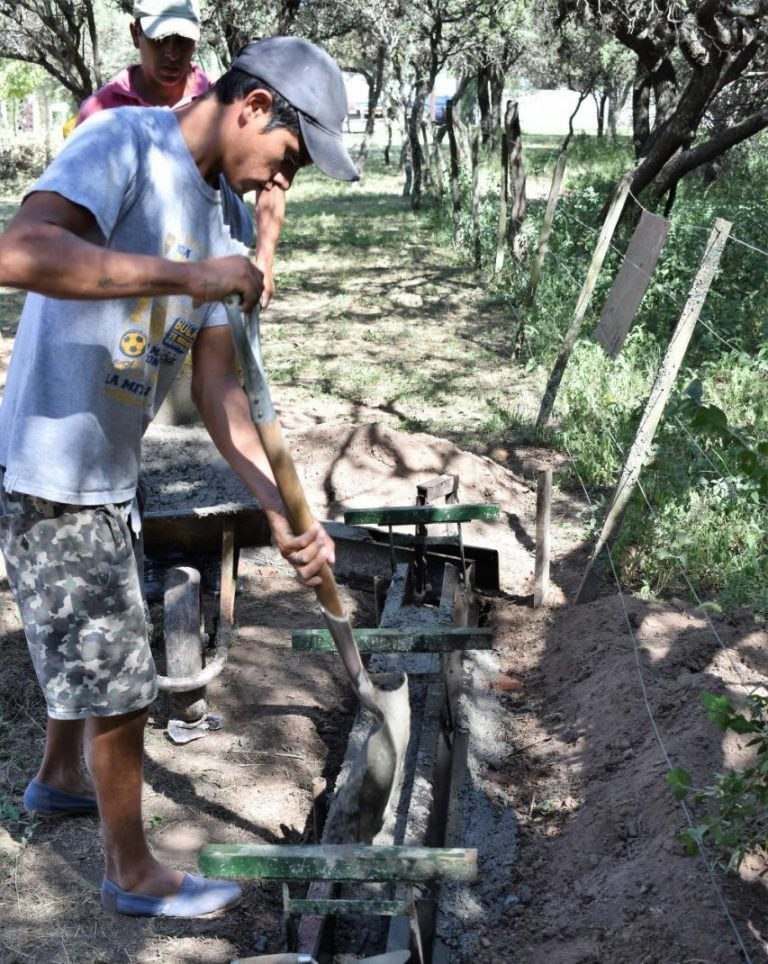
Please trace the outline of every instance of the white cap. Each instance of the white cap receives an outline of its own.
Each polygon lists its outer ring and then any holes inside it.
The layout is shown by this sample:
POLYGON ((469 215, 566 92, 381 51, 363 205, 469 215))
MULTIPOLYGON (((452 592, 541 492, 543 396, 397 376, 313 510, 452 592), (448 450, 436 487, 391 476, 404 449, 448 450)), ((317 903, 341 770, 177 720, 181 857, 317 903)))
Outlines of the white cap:
POLYGON ((145 36, 154 41, 174 34, 197 42, 200 35, 200 10, 198 0, 135 0, 133 14, 138 21, 145 36))

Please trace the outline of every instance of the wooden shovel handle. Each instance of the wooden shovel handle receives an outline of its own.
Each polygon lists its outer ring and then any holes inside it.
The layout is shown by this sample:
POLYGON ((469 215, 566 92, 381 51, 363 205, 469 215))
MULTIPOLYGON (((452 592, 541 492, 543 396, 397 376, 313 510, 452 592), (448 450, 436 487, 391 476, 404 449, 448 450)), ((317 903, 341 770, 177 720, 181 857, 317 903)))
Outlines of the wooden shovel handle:
MULTIPOLYGON (((275 420, 255 423, 261 441, 274 475, 277 486, 286 509, 289 521, 295 535, 305 532, 315 521, 310 509, 292 457, 283 438, 279 421, 275 420)), ((322 583, 314 588, 319 602, 330 612, 338 618, 344 618, 333 573, 330 567, 326 562, 320 572, 322 583)))

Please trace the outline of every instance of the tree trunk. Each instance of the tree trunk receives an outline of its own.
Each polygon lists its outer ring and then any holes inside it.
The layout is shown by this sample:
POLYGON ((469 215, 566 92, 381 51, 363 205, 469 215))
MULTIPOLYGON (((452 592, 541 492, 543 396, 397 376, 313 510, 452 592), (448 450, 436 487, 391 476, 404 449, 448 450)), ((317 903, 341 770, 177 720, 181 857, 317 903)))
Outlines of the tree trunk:
POLYGON ((386 56, 386 48, 384 44, 379 44, 377 50, 377 60, 374 74, 366 76, 368 87, 368 111, 363 139, 357 154, 356 162, 361 178, 364 172, 365 165, 370 151, 370 143, 374 135, 376 114, 381 94, 383 83, 384 67, 386 56))
POLYGON ((442 155, 439 136, 435 135, 433 139, 432 152, 432 163, 438 197, 442 202, 445 192, 444 162, 442 155))
POLYGON ((431 189, 434 185, 434 181, 433 172, 431 166, 431 156, 428 129, 428 124, 422 121, 420 126, 422 139, 422 179, 425 189, 431 189))
POLYGON ((641 72, 638 64, 638 70, 633 88, 633 142, 635 159, 639 159, 644 144, 648 141, 650 134, 650 84, 647 76, 641 72))
POLYGON ((502 137, 502 105, 504 93, 505 77, 504 71, 499 66, 491 66, 490 71, 491 118, 490 144, 493 151, 497 149, 502 137))
POLYGON ((579 93, 577 104, 568 121, 568 132, 560 148, 560 153, 565 152, 573 136, 573 125, 575 117, 584 101, 589 95, 589 91, 584 91, 579 93))
POLYGON ((598 93, 593 91, 593 96, 595 100, 597 128, 597 138, 602 141, 605 137, 606 119, 606 110, 608 102, 608 91, 604 88, 598 93))
POLYGON ((612 141, 616 143, 617 137, 617 130, 618 120, 626 102, 632 87, 630 82, 618 85, 611 84, 608 90, 608 111, 607 122, 609 134, 612 141))
POLYGON ((413 101, 407 118, 407 137, 410 154, 412 177, 410 194, 411 200, 411 208, 415 210, 419 209, 421 202, 423 162, 423 155, 420 140, 421 124, 426 97, 424 90, 418 89, 414 92, 413 101))
POLYGON ((655 128, 642 150, 642 160, 635 172, 631 189, 636 196, 652 183, 669 161, 681 150, 687 150, 694 138, 705 110, 719 79, 723 56, 713 51, 707 63, 693 71, 688 83, 681 94, 675 111, 665 122, 655 128))
POLYGON ((386 122, 387 140, 384 147, 384 162, 386 166, 389 166, 391 160, 390 156, 393 140, 393 119, 390 113, 388 111, 386 122))
POLYGON ((768 127, 768 106, 749 116, 739 123, 717 133, 707 141, 693 148, 676 153, 666 164, 653 182, 651 196, 656 200, 675 189, 682 177, 701 166, 711 163, 734 146, 768 127))
POLYGON ((454 246, 460 247, 462 239, 461 222, 461 201, 459 177, 459 159, 454 119, 454 112, 453 101, 449 100, 446 105, 446 126, 449 140, 451 192, 452 198, 452 214, 454 246))
POLYGON ((477 73, 477 93, 478 105, 480 113, 480 127, 483 147, 487 145, 491 137, 492 125, 492 111, 490 93, 490 85, 489 66, 482 66, 477 73))
POLYGON ((91 42, 93 61, 93 72, 95 87, 97 89, 103 86, 101 63, 101 58, 99 37, 94 14, 93 5, 89 0, 85 5, 86 19, 89 36, 91 42))
MULTIPOLYGON (((494 268, 495 274, 499 274, 503 268, 505 252, 505 242, 507 231, 509 199, 509 185, 510 181, 509 168, 509 140, 505 135, 501 141, 500 162, 500 183, 497 240, 494 268)), ((508 100, 507 109, 507 117, 509 118, 512 102, 508 100)))
POLYGON ((526 181, 522 150, 522 143, 518 104, 509 102, 505 119, 505 134, 509 147, 509 191, 512 203, 507 230, 507 243, 512 257, 519 263, 524 260, 524 253, 520 231, 527 214, 526 181))
POLYGON ((481 246, 479 212, 480 205, 479 160, 481 133, 480 129, 476 127, 472 133, 471 142, 472 174, 472 192, 471 213, 473 248, 473 260, 475 271, 479 276, 481 269, 481 246))

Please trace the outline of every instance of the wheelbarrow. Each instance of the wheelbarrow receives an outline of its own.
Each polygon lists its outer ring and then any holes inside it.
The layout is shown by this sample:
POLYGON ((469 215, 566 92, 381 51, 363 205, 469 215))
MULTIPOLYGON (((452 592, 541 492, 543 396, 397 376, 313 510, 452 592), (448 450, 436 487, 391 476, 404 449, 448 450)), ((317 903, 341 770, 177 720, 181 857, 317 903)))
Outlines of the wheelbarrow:
POLYGON ((221 672, 227 661, 229 648, 234 635, 234 606, 239 552, 242 547, 270 545, 270 530, 263 510, 257 506, 229 504, 221 506, 177 512, 146 512, 143 521, 144 553, 166 571, 163 595, 163 630, 166 674, 157 677, 160 689, 171 694, 171 716, 183 726, 191 727, 202 722, 207 716, 206 688, 221 672), (212 615, 205 595, 202 560, 219 559, 219 582, 216 610, 212 615), (214 631, 210 634, 205 630, 208 621, 214 631))

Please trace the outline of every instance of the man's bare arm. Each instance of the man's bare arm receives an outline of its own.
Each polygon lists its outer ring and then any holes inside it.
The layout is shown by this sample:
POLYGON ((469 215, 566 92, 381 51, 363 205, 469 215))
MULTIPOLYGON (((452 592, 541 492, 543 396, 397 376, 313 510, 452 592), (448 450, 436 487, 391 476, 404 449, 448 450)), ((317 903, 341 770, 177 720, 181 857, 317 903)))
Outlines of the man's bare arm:
POLYGON ((187 295, 199 302, 221 300, 232 292, 239 293, 246 311, 259 301, 263 285, 261 271, 245 257, 233 256, 197 262, 175 262, 165 258, 125 253, 106 249, 88 240, 98 234, 94 216, 86 209, 53 192, 36 192, 27 198, 0 238, 0 285, 30 291, 57 298, 93 300, 177 294, 187 295))
POLYGON ((247 398, 236 375, 234 349, 229 326, 203 328, 193 346, 193 368, 192 395, 212 440, 235 472, 258 500, 264 510, 280 552, 294 567, 301 581, 312 587, 321 581, 319 574, 324 563, 334 564, 334 542, 318 522, 300 536, 293 536, 272 472, 252 420, 247 398))
POLYGON ((259 191, 256 201, 256 217, 257 245, 255 261, 264 276, 264 288, 261 300, 263 307, 267 307, 275 292, 274 269, 274 262, 277 245, 285 218, 286 199, 285 192, 277 188, 259 191))

